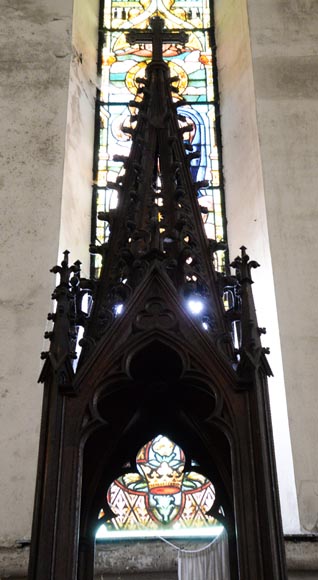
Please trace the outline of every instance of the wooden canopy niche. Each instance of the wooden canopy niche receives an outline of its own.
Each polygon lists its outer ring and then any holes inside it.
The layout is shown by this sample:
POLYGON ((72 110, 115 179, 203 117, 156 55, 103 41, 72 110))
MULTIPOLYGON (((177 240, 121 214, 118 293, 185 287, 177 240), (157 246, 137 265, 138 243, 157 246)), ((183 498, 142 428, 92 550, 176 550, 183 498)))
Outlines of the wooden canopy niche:
MULTIPOLYGON (((81 278, 79 262, 69 267, 67 251, 61 266, 52 269, 62 278, 53 295, 57 303, 56 312, 50 316, 55 325, 47 337, 51 343, 40 379, 45 385, 29 575, 29 580, 92 580, 94 572, 94 546, 100 508, 108 514, 105 492, 110 483, 128 468, 134 469, 136 453, 146 442, 162 432, 182 447, 189 462, 195 458, 198 471, 214 482, 216 495, 213 514, 225 525, 229 536, 231 579, 236 580, 284 580, 286 576, 266 377, 270 371, 260 339, 251 289, 251 269, 258 264, 249 260, 244 247, 233 265, 235 274, 216 274, 213 265, 213 252, 218 246, 207 242, 196 196, 198 184, 193 184, 178 118, 168 66, 162 61, 161 46, 164 24, 160 18, 154 18, 149 33, 155 45, 153 62, 148 65, 146 79, 140 81, 141 100, 133 104, 139 110, 136 127, 132 132, 132 150, 125 162, 126 174, 118 184, 119 206, 111 215, 100 216, 110 221, 111 237, 102 249, 103 257, 102 273, 98 282, 81 278), (74 347, 78 325, 85 327, 81 356, 77 369, 73 370, 74 347), (188 308, 189 299, 200 300, 200 312, 193 313, 188 308), (83 312, 83 297, 86 293, 92 298, 90 313, 83 312)), ((178 35, 178 42, 185 42, 184 35, 178 35)))

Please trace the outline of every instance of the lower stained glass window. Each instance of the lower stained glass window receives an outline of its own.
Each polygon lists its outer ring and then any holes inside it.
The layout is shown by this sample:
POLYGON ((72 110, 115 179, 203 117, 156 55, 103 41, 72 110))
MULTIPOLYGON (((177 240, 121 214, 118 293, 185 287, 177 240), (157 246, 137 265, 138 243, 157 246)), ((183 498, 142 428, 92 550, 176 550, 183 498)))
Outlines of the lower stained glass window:
POLYGON ((195 471, 185 472, 185 457, 182 449, 164 435, 159 435, 142 447, 137 456, 136 464, 138 472, 128 473, 115 480, 110 486, 107 493, 107 502, 116 517, 106 521, 104 510, 100 511, 99 517, 101 524, 97 533, 97 538, 123 537, 128 533, 129 537, 140 536, 210 536, 217 535, 223 528, 214 517, 207 514, 215 502, 215 490, 213 484, 201 474, 195 471))

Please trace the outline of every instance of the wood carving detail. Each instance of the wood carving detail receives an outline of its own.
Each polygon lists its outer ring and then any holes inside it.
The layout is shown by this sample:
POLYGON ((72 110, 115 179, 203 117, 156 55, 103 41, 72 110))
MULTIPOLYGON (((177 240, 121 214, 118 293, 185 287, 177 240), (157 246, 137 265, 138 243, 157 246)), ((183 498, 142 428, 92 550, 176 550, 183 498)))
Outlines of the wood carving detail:
POLYGON ((141 331, 153 330, 154 329, 171 330, 176 331, 179 326, 174 313, 166 307, 163 301, 159 298, 152 298, 147 303, 144 309, 140 312, 137 315, 133 326, 134 330, 141 331))

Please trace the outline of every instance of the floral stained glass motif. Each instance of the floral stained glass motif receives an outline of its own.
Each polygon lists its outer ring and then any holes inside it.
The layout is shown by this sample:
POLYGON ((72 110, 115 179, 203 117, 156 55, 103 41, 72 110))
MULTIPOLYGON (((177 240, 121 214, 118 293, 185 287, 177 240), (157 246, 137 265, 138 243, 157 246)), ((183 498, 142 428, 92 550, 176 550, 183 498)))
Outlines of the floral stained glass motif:
MULTIPOLYGON (((116 517, 104 523, 104 532, 120 531, 157 530, 163 533, 167 530, 174 530, 177 534, 190 528, 191 530, 215 527, 218 521, 213 517, 206 514, 214 504, 215 496, 214 488, 210 481, 201 474, 194 471, 184 472, 185 458, 182 449, 165 436, 159 435, 143 447, 137 455, 137 473, 128 473, 120 477, 110 485, 107 495, 107 501, 116 517)), ((101 509, 100 518, 104 518, 104 513, 101 509)))
MULTIPOLYGON (((175 84, 178 88, 178 95, 175 99, 186 99, 187 105, 178 107, 178 112, 187 119, 185 123, 193 123, 193 131, 184 134, 185 141, 193 147, 193 151, 199 153, 200 157, 191 161, 191 172, 195 181, 208 180, 209 186, 198 191, 200 204, 209 210, 203 216, 207 237, 219 242, 224 239, 223 199, 221 185, 219 151, 216 127, 216 108, 213 79, 214 57, 211 48, 211 29, 209 0, 193 0, 186 4, 178 0, 110 0, 105 3, 103 14, 103 25, 105 33, 105 39, 101 55, 101 79, 99 129, 99 146, 95 175, 95 192, 96 212, 108 212, 116 207, 117 199, 117 190, 107 188, 107 183, 113 183, 124 173, 123 162, 118 160, 118 155, 128 155, 131 144, 131 136, 123 131, 123 127, 132 127, 130 115, 134 115, 137 111, 129 105, 130 100, 139 99, 137 79, 144 76, 147 63, 151 61, 152 45, 145 43, 130 45, 127 40, 126 34, 131 28, 143 30, 149 27, 150 18, 157 15, 164 19, 166 28, 172 30, 185 30, 189 36, 185 46, 169 44, 163 44, 163 56, 170 68, 172 77, 179 77, 175 84)), ((107 222, 99 222, 97 219, 95 244, 101 244, 108 240, 109 226, 107 222)))

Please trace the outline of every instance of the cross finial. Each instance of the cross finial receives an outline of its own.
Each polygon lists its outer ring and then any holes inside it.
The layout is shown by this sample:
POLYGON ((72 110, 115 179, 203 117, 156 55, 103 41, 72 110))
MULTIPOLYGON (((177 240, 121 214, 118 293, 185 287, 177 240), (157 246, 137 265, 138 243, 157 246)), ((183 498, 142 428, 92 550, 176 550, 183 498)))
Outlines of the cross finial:
POLYGON ((150 23, 151 31, 139 31, 131 30, 126 36, 129 43, 131 44, 151 42, 153 45, 153 62, 162 61, 162 44, 168 42, 179 43, 183 45, 188 41, 188 35, 183 31, 177 32, 164 31, 164 21, 160 16, 151 17, 150 23))

